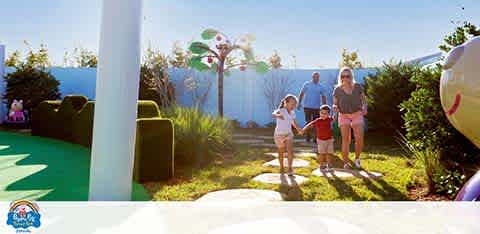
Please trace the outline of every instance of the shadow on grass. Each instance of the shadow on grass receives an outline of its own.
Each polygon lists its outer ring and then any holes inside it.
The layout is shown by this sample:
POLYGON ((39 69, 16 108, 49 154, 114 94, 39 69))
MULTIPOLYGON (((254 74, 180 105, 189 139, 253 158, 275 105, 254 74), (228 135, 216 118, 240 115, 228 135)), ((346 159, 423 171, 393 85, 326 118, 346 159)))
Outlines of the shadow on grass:
POLYGON ((289 177, 284 175, 284 174, 282 175, 281 176, 281 183, 279 186, 279 191, 282 195, 284 200, 287 201, 303 201, 304 197, 303 192, 296 181, 294 177, 289 177))
MULTIPOLYGON (((2 172, 4 174, 0 180, 4 189, 0 194, 0 200, 7 200, 25 199, 36 200, 63 201, 88 201, 90 158, 90 150, 84 147, 57 140, 0 132, 0 142, 10 146, 0 152, 0 167, 6 168, 2 172)), ((132 195, 134 200, 150 200, 148 194, 142 186, 133 182, 133 191, 132 195)))

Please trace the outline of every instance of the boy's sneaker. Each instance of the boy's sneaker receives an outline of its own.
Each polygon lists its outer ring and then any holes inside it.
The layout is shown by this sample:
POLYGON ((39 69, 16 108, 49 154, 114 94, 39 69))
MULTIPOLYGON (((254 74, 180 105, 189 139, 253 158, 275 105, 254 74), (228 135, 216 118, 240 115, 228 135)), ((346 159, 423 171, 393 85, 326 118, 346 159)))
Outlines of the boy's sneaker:
POLYGON ((330 172, 333 171, 331 167, 330 168, 329 164, 326 164, 325 169, 326 172, 330 172))
POLYGON ((323 165, 321 165, 320 164, 319 169, 323 171, 324 170, 326 170, 327 166, 323 165))
POLYGON ((354 164, 355 162, 355 166, 357 169, 361 169, 361 163, 359 158, 357 158, 356 160, 355 158, 354 164))

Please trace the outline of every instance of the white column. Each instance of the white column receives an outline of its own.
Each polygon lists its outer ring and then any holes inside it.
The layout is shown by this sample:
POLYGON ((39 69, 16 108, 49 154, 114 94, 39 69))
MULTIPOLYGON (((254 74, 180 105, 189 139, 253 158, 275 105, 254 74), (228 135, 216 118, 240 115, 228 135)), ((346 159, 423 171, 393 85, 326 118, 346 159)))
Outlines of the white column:
POLYGON ((6 115, 6 107, 4 103, 3 105, 3 96, 5 93, 5 91, 6 85, 4 81, 5 69, 5 47, 4 45, 0 45, 0 124, 3 123, 4 120, 6 115))
POLYGON ((103 0, 99 52, 99 61, 97 71, 93 140, 91 160, 89 200, 127 201, 131 199, 131 188, 133 169, 135 136, 140 63, 140 44, 142 9, 142 0, 103 0))

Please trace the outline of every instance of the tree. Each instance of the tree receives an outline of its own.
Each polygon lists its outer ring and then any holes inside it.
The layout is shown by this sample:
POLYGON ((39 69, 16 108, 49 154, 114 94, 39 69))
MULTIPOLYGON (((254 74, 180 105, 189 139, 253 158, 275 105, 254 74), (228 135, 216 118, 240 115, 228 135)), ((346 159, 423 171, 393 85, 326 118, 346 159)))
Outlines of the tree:
POLYGON ((16 50, 12 53, 11 53, 5 61, 5 65, 7 66, 14 67, 20 64, 20 51, 16 50))
POLYGON ((98 59, 96 53, 85 48, 81 47, 77 47, 75 48, 74 48, 72 53, 70 54, 66 52, 63 59, 64 61, 64 66, 83 67, 96 68, 98 63, 98 59))
POLYGON ((269 57, 268 61, 270 66, 274 69, 278 69, 282 67, 281 61, 281 57, 279 56, 277 51, 275 49, 275 51, 273 55, 269 57))
POLYGON ((472 37, 480 35, 480 29, 472 23, 464 21, 462 25, 457 25, 454 31, 454 32, 451 33, 444 37, 444 44, 440 45, 439 49, 447 53, 454 47, 461 45, 466 42, 466 41, 472 37))
POLYGON ((158 51, 153 49, 149 46, 146 51, 142 62, 140 74, 139 95, 139 99, 148 100, 153 100, 158 104, 160 108, 164 109, 170 106, 174 102, 175 98, 175 89, 173 83, 170 81, 168 71, 168 62, 166 56, 162 54, 158 51))
POLYGON ((179 42, 177 41, 176 41, 173 46, 172 51, 172 57, 169 58, 169 63, 174 67, 180 68, 184 68, 188 67, 188 60, 190 56, 190 53, 186 52, 185 53, 182 47, 181 47, 179 42))
POLYGON ((189 47, 189 51, 192 53, 192 57, 189 59, 188 66, 200 71, 211 71, 218 74, 218 112, 220 116, 223 116, 223 86, 224 74, 228 75, 231 69, 238 67, 241 71, 245 71, 247 67, 252 67, 256 72, 263 73, 268 72, 269 68, 268 63, 261 61, 256 61, 252 50, 251 43, 255 39, 253 35, 249 34, 241 37, 233 42, 224 34, 214 29, 207 29, 202 32, 201 36, 204 41, 209 41, 212 45, 214 40, 214 46, 209 46, 206 42, 196 41, 192 42, 189 47), (244 58, 237 63, 233 62, 229 65, 225 64, 228 58, 235 51, 241 51, 244 58))
POLYGON ((349 67, 353 69, 362 68, 363 66, 361 62, 359 61, 358 52, 354 51, 352 52, 348 52, 346 48, 342 49, 342 55, 341 53, 342 59, 340 65, 340 67, 345 67, 343 66, 349 67))

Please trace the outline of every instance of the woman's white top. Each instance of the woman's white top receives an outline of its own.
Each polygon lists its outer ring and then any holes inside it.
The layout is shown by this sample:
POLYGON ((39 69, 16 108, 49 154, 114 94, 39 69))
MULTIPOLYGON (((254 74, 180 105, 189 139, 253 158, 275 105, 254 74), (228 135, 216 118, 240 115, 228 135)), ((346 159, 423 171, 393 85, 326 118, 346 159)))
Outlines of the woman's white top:
POLYGON ((288 113, 288 111, 286 108, 282 108, 274 111, 274 113, 278 113, 282 114, 284 118, 283 120, 277 117, 276 120, 276 126, 275 130, 274 135, 280 135, 293 134, 292 129, 292 124, 294 120, 296 117, 295 113, 292 109, 291 113, 288 113))

